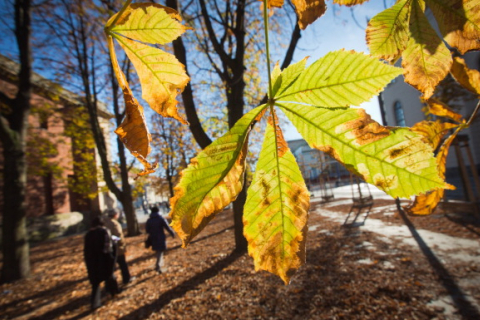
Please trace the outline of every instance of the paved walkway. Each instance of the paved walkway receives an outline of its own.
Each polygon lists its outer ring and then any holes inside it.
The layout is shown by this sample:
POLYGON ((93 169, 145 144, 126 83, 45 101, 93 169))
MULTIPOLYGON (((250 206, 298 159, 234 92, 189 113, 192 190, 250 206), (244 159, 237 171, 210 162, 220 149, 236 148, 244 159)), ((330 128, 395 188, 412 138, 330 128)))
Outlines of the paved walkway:
MULTIPOLYGON (((440 233, 419 229, 406 225, 395 225, 386 223, 378 219, 368 217, 363 224, 358 227, 358 232, 365 231, 376 233, 381 240, 391 246, 394 240, 399 240, 402 244, 414 247, 425 254, 430 263, 432 268, 441 269, 444 274, 455 274, 455 264, 464 262, 468 265, 480 265, 480 241, 455 237, 440 233)), ((459 281, 450 283, 446 291, 448 293, 431 302, 430 305, 444 308, 444 313, 447 319, 461 319, 455 306, 459 303, 453 300, 461 298, 467 300, 470 305, 480 313, 480 301, 475 299, 476 288, 480 285, 480 275, 469 278, 464 278, 459 281)), ((351 199, 333 201, 322 205, 321 209, 313 212, 342 225, 347 214, 330 210, 329 207, 337 206, 341 204, 351 202, 351 199)), ((396 205, 376 207, 370 213, 383 211, 385 215, 393 215, 397 210, 396 205)), ((328 230, 323 230, 321 225, 309 225, 309 232, 328 232, 328 230)), ((378 253, 382 250, 369 243, 364 243, 363 246, 378 253)), ((382 195, 372 189, 373 199, 380 199, 382 195)), ((359 264, 369 264, 374 262, 363 259, 358 261, 359 264)), ((389 261, 384 261, 385 268, 389 268, 389 261)))

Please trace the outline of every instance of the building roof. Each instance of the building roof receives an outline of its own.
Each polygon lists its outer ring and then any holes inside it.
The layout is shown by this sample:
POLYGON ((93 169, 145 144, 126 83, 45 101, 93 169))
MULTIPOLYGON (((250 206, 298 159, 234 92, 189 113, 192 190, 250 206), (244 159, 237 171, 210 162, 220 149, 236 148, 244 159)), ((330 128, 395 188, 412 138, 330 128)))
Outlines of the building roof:
POLYGON ((287 143, 293 154, 294 153, 295 155, 296 150, 301 147, 308 146, 306 147, 310 148, 307 143, 304 139, 298 139, 294 140, 291 140, 287 141, 287 143))

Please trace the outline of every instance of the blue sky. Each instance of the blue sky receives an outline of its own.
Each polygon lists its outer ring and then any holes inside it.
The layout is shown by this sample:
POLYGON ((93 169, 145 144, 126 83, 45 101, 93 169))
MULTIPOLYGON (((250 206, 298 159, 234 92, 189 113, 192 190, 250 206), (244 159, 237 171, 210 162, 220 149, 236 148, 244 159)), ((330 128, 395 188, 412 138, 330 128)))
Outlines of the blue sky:
MULTIPOLYGON (((367 21, 373 17, 387 6, 389 7, 393 4, 394 0, 371 0, 362 5, 358 5, 351 8, 343 6, 333 5, 332 0, 327 0, 327 12, 319 19, 302 32, 302 36, 295 52, 294 61, 298 61, 306 56, 310 57, 307 63, 312 63, 329 52, 341 49, 351 50, 368 53, 368 49, 365 39, 365 29, 367 25, 367 21), (352 16, 352 10, 354 15, 356 22, 352 16)), ((6 29, 5 22, 8 22, 4 19, 0 25, 0 30, 9 35, 0 39, 0 52, 8 56, 15 56, 16 50, 16 46, 12 41, 12 35, 6 29)), ((375 96, 368 102, 361 105, 375 120, 381 123, 381 118, 378 103, 378 98, 375 96)), ((290 126, 284 126, 286 139, 289 140, 302 138, 291 124, 290 126)), ((0 4, 5 4, 5 0, 0 0, 0 4)))
MULTIPOLYGON (((352 9, 344 6, 332 5, 332 1, 327 1, 327 12, 319 19, 307 28, 303 33, 297 49, 295 53, 295 61, 299 61, 305 56, 310 56, 309 63, 311 63, 322 57, 327 53, 331 51, 335 51, 343 48, 347 50, 353 50, 360 52, 369 53, 365 38, 365 29, 367 25, 367 21, 386 8, 383 1, 377 0, 371 0, 363 5, 359 5, 352 7, 357 24, 352 17, 352 9)), ((381 117, 378 102, 376 95, 372 100, 361 105, 374 120, 381 123, 381 117)), ((285 127, 285 136, 287 140, 298 139, 301 137, 293 126, 285 127)), ((388 8, 394 3, 390 0, 385 0, 388 8)))

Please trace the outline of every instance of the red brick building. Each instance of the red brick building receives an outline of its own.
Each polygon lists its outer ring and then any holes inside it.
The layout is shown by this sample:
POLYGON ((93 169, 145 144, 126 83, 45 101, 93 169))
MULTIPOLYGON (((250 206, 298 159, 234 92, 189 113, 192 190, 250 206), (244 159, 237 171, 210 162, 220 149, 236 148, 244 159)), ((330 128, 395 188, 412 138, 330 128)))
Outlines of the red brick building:
MULTIPOLYGON (((95 148, 89 127, 88 116, 82 102, 81 97, 44 78, 37 74, 33 74, 32 110, 29 120, 30 125, 27 146, 28 172, 27 191, 28 216, 38 216, 47 214, 64 213, 75 211, 88 212, 97 212, 104 208, 109 199, 108 193, 98 195, 99 185, 97 170, 98 166, 95 154, 95 148)), ((19 67, 17 63, 5 57, 0 55, 0 91, 13 98, 16 92, 17 75, 19 67)), ((108 130, 110 115, 105 108, 99 112, 102 126, 108 130)), ((3 183, 3 155, 0 151, 0 188, 3 183)), ((0 204, 9 199, 3 199, 0 192, 0 204)), ((0 206, 0 216, 1 212, 3 206, 0 206)))

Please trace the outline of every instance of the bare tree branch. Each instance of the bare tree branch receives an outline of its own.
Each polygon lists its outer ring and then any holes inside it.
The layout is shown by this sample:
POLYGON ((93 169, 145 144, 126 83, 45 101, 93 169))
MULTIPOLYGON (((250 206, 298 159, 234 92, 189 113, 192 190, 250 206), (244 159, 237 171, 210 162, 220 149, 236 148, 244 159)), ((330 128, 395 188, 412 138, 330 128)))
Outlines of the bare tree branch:
MULTIPOLYGON (((298 42, 301 37, 301 28, 300 30, 298 23, 298 19, 292 32, 292 33, 289 45, 283 61, 281 67, 282 70, 289 66, 293 59, 294 52, 298 43, 298 42)), ((260 105, 264 104, 268 101, 268 97, 266 94, 263 99, 260 101, 260 105)))
POLYGON ((234 63, 231 57, 226 53, 224 49, 218 41, 212 26, 209 13, 204 0, 199 0, 201 8, 203 18, 209 37, 209 38, 212 43, 214 49, 221 59, 223 61, 231 68, 235 67, 234 66, 234 63))
MULTIPOLYGON (((195 139, 201 148, 205 148, 212 142, 204 130, 198 117, 195 104, 193 97, 193 92, 192 87, 190 82, 189 82, 182 93, 182 98, 184 105, 185 110, 190 129, 195 139)), ((174 52, 176 57, 181 63, 185 65, 186 72, 189 74, 187 65, 186 50, 182 39, 181 37, 173 41, 174 52)), ((166 2, 167 6, 172 8, 178 10, 177 0, 167 0, 166 2)))

